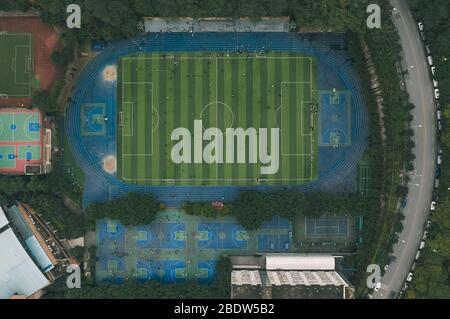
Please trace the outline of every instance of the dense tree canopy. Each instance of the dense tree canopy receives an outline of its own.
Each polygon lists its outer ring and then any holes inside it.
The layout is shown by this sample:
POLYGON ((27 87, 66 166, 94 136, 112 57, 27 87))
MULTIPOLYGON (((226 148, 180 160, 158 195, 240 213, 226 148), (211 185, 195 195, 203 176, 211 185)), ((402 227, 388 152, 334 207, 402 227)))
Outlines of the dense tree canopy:
POLYGON ((407 294, 408 298, 437 298, 450 299, 450 193, 448 189, 450 185, 450 172, 448 163, 445 159, 450 158, 450 110, 449 106, 450 102, 450 58, 450 21, 448 17, 450 13, 450 8, 447 1, 433 0, 426 1, 414 0, 408 0, 417 21, 422 21, 424 25, 424 32, 426 36, 426 42, 432 52, 434 62, 436 66, 436 72, 435 79, 439 81, 440 93, 440 103, 443 114, 443 128, 440 141, 444 160, 441 170, 438 206, 432 217, 432 224, 428 231, 428 236, 425 249, 415 271, 411 288, 407 294))
POLYGON ((87 210, 89 216, 94 219, 98 219, 107 218, 121 221, 125 226, 130 225, 150 224, 154 219, 158 211, 164 207, 160 203, 155 200, 152 196, 143 194, 130 193, 126 196, 119 199, 102 203, 95 203, 90 205, 87 210))

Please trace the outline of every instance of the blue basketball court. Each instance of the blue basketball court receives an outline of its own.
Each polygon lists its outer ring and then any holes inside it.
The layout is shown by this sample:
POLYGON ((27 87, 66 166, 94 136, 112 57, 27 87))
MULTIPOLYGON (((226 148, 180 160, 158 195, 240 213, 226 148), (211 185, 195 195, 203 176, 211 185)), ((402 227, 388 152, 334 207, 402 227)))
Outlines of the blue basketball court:
POLYGON ((319 91, 319 107, 320 105, 319 120, 320 133, 319 140, 319 146, 329 146, 334 147, 347 146, 351 146, 351 96, 349 91, 319 91))
POLYGON ((209 223, 198 224, 198 244, 201 249, 242 249, 247 247, 248 235, 246 230, 241 226, 236 223, 216 222, 209 222, 209 223))

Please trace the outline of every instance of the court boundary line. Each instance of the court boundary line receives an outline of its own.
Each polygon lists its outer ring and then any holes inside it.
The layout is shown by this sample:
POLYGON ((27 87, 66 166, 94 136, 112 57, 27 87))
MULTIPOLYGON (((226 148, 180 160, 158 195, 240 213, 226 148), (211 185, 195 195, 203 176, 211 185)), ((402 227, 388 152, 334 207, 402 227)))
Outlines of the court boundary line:
POLYGON ((308 218, 304 218, 304 236, 305 238, 312 237, 312 238, 317 237, 315 238, 322 237, 350 237, 350 220, 349 216, 345 216, 339 217, 335 216, 337 217, 330 217, 308 218), (337 229, 338 233, 330 235, 326 234, 317 234, 317 229, 320 228, 331 228, 328 226, 317 226, 317 221, 319 220, 332 220, 336 221, 336 225, 335 226, 331 226, 332 229, 337 229), (313 220, 314 222, 314 234, 310 235, 307 234, 307 222, 313 220), (341 234, 340 231, 339 233, 340 229, 339 221, 344 219, 345 217, 346 221, 346 230, 345 234, 341 234))
POLYGON ((24 94, 8 94, 8 98, 13 98, 30 97, 32 92, 32 76, 33 72, 32 67, 33 58, 34 58, 32 50, 32 34, 26 32, 22 33, 4 33, 0 34, 0 38, 2 36, 28 37, 28 45, 14 45, 14 59, 15 63, 13 73, 14 71, 15 83, 14 81, 15 86, 14 89, 19 85, 28 85, 28 93, 24 94), (25 73, 28 74, 29 82, 25 83, 17 82, 17 47, 24 47, 28 48, 28 56, 24 56, 29 58, 24 61, 31 60, 31 69, 30 67, 27 73, 27 68, 25 68, 25 73))
MULTIPOLYGON (((181 59, 192 60, 214 60, 216 63, 216 99, 218 95, 217 91, 218 89, 218 63, 218 59, 268 59, 309 60, 310 72, 310 81, 301 81, 295 82, 285 81, 281 81, 281 91, 284 83, 289 83, 310 84, 311 97, 313 93, 312 84, 312 57, 308 56, 288 56, 284 57, 270 56, 256 56, 246 57, 236 56, 232 57, 222 56, 192 56, 190 57, 184 57, 181 59)), ((217 163, 213 164, 216 166, 216 178, 203 178, 199 179, 185 178, 129 178, 124 178, 124 156, 153 156, 153 133, 152 136, 152 154, 138 154, 122 153, 122 173, 121 180, 128 182, 151 182, 158 181, 162 182, 165 180, 170 179, 176 181, 189 181, 193 182, 208 181, 254 181, 256 184, 257 177, 253 178, 237 179, 217 178, 219 168, 217 163)), ((310 146, 311 150, 311 154, 282 154, 281 145, 280 149, 281 151, 280 156, 310 156, 311 170, 310 178, 264 178, 269 181, 288 181, 307 182, 312 180, 313 172, 313 157, 314 159, 312 138, 313 134, 303 135, 303 131, 301 136, 311 136, 310 146)), ((124 61, 143 60, 156 60, 175 59, 176 55, 169 55, 171 56, 145 57, 141 56, 129 57, 123 57, 121 62, 122 64, 122 69, 124 69, 124 61)), ((152 98, 152 108, 154 108, 153 101, 153 81, 121 81, 122 91, 122 105, 124 98, 124 84, 151 84, 152 98)), ((302 103, 311 103, 311 101, 302 101, 302 103)), ((123 141, 123 131, 122 134, 122 149, 124 144, 123 141)), ((216 111, 216 123, 218 115, 216 111)), ((301 124, 303 126, 303 120, 301 124)), ((153 128, 153 122, 151 126, 153 128)))

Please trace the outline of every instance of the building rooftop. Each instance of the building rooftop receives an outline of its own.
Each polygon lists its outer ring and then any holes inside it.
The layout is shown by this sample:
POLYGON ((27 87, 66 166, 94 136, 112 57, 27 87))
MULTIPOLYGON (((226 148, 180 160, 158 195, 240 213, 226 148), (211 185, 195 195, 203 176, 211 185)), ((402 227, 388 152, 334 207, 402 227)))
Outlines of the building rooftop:
MULTIPOLYGON (((9 298, 16 294, 28 296, 51 284, 25 250, 14 232, 8 225, 4 225, 1 230, 0 237, 0 299, 9 298)), ((0 221, 7 221, 6 217, 0 206, 0 221)))

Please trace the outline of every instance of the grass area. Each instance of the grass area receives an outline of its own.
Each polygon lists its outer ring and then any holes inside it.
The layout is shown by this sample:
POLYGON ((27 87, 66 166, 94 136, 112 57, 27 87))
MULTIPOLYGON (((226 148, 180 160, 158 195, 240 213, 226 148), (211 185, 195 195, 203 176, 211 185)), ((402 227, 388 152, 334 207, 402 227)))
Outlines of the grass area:
POLYGON ((181 53, 174 55, 155 53, 129 55, 119 61, 118 105, 119 113, 118 141, 118 177, 128 182, 146 185, 161 185, 169 182, 179 185, 254 185, 263 180, 266 184, 275 185, 302 184, 317 178, 318 118, 313 104, 317 102, 316 73, 316 62, 314 58, 300 54, 272 53, 262 56, 251 54, 225 54, 181 53), (240 145, 231 135, 225 134, 227 128, 255 129, 254 148, 249 141, 253 138, 243 137, 244 145, 240 145), (272 163, 264 162, 260 146, 261 140, 267 141, 268 154, 273 156, 272 163), (184 128, 183 134, 172 136, 175 128, 184 128), (174 150, 183 160, 174 164, 174 150), (262 135, 260 128, 267 128, 267 136, 262 135), (274 169, 270 171, 262 170, 272 164, 274 169), (194 125, 194 120, 202 120, 198 126, 194 125), (279 139, 273 130, 279 128, 279 139), (206 130, 214 127, 221 131, 206 130), (279 161, 278 170, 273 163, 279 161), (183 142, 184 147, 175 148, 183 142), (244 158, 238 161, 241 153, 244 158))
POLYGON ((7 97, 24 97, 31 96, 32 90, 33 65, 32 42, 31 34, 25 33, 2 33, 0 36, 0 72, 2 76, 0 79, 0 95, 7 95, 7 97))

